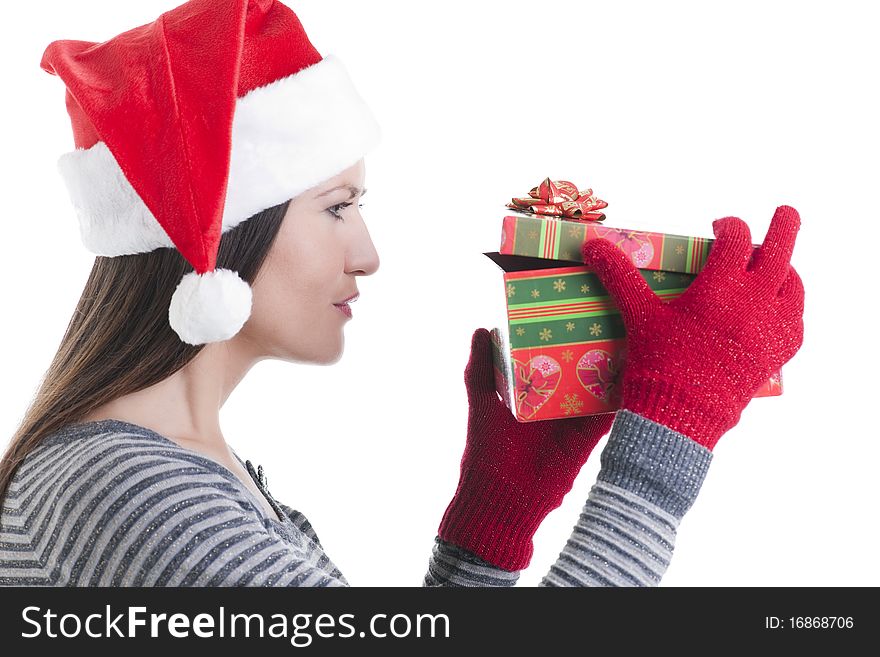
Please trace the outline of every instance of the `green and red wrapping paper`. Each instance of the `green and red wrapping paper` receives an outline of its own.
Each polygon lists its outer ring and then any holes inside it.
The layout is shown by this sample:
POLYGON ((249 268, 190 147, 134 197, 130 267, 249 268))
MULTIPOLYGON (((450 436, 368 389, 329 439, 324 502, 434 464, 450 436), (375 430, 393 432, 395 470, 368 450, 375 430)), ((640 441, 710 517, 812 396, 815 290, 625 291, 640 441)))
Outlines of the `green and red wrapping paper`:
MULTIPOLYGON (((581 245, 592 238, 610 240, 629 255, 651 288, 665 301, 682 294, 704 264, 714 240, 610 227, 594 219, 588 220, 549 215, 511 213, 503 218, 500 252, 486 253, 503 271, 506 314, 492 331, 496 389, 519 421, 525 422, 595 414, 616 410, 620 403, 617 381, 626 357, 626 335, 619 311, 597 276, 580 261, 581 245)), ((775 372, 754 397, 781 395, 782 389, 781 372, 775 372)))

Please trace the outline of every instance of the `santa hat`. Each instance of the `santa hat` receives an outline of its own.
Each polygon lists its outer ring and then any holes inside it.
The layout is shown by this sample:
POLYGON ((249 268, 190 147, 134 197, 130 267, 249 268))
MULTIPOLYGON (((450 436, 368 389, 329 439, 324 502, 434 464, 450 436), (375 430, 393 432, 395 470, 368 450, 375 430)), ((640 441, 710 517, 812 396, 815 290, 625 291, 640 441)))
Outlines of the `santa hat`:
POLYGON ((194 345, 225 340, 235 336, 250 315, 252 294, 249 285, 234 271, 215 268, 221 234, 264 209, 281 203, 351 167, 379 142, 380 128, 339 60, 331 54, 323 58, 313 46, 293 10, 274 0, 191 0, 154 20, 101 43, 73 40, 54 41, 45 49, 40 66, 63 80, 76 149, 59 157, 59 168, 78 216, 82 241, 96 255, 118 256, 174 246, 193 267, 176 288, 169 307, 169 323, 183 341, 194 345))

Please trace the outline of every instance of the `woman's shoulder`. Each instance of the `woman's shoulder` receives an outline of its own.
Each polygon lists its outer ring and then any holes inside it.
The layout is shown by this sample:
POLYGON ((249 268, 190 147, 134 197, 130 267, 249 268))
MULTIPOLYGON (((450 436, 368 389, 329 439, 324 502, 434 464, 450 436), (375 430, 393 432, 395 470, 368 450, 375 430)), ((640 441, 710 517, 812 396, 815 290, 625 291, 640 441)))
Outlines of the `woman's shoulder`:
POLYGON ((44 436, 39 444, 40 448, 60 447, 77 448, 87 448, 111 440, 117 443, 127 442, 144 445, 153 444, 159 444, 180 452, 187 451, 178 444, 154 430, 131 422, 115 419, 101 419, 78 423, 71 423, 44 436))
POLYGON ((30 497, 51 493, 55 496, 66 497, 71 504, 97 494, 104 499, 152 496, 173 490, 179 493, 209 488, 239 502, 242 507, 249 510, 253 504, 242 493, 240 484, 231 473, 216 462, 181 446, 150 429, 121 420, 109 419, 68 425, 47 435, 27 456, 17 470, 10 484, 10 491, 30 497))
POLYGON ((28 456, 16 472, 3 507, 0 542, 17 545, 17 561, 6 561, 0 550, 0 581, 25 581, 23 569, 33 581, 79 585, 210 585, 214 583, 296 581, 296 576, 322 582, 345 582, 321 551, 311 548, 304 539, 309 533, 265 522, 240 482, 224 467, 146 428, 116 420, 102 420, 68 426, 47 436, 28 456), (276 572, 265 566, 276 562, 276 572))

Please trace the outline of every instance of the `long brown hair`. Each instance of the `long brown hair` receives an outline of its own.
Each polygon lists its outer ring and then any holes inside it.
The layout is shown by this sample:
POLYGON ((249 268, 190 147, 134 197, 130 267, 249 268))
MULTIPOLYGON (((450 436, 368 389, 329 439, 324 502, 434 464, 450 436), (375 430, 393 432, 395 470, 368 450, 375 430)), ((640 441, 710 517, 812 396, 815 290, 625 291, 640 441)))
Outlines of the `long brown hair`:
MULTIPOLYGON (((204 345, 193 346, 181 341, 168 323, 168 309, 171 297, 181 277, 194 269, 175 248, 160 248, 152 252, 112 257, 97 256, 83 292, 52 362, 42 379, 31 403, 0 461, 0 497, 2 501, 18 466, 46 435, 78 420, 105 403, 156 384, 182 368, 200 352, 204 345)), ((249 285, 253 283, 274 241, 288 207, 288 201, 262 211, 222 235, 216 266, 236 271, 249 285)))

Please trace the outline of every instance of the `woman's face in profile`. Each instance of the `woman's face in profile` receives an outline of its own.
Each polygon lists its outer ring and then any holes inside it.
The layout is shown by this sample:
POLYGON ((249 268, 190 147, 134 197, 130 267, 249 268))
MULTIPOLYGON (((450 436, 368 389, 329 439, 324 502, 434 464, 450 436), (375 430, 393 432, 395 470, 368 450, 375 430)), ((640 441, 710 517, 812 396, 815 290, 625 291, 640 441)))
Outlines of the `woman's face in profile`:
MULTIPOLYGON (((288 361, 331 364, 342 356, 344 342, 343 328, 351 319, 336 305, 358 292, 357 276, 373 274, 379 267, 379 259, 358 206, 364 187, 365 168, 363 159, 336 176, 292 199, 272 247, 253 284, 253 303, 251 315, 239 335, 257 350, 257 358, 273 358, 288 361)), ((354 303, 352 309, 356 315, 357 309, 354 303)))

